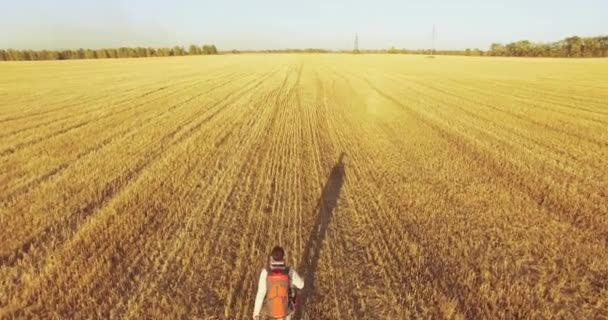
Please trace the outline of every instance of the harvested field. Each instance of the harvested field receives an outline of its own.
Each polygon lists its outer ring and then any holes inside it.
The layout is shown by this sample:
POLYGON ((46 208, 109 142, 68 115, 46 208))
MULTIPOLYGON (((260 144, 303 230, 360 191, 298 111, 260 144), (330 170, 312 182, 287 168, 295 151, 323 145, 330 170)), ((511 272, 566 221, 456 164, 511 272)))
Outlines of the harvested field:
POLYGON ((284 245, 289 263, 305 276, 307 286, 302 295, 301 319, 514 319, 527 318, 608 319, 608 62, 604 59, 530 59, 327 54, 323 55, 257 55, 0 63, 0 309, 0 318, 250 319, 258 276, 273 245, 284 245))

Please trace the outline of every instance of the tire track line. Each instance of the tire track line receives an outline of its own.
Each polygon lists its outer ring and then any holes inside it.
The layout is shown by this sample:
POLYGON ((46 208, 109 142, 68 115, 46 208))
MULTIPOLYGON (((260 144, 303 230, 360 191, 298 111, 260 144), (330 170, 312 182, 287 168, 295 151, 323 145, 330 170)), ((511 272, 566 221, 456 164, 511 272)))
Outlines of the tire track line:
MULTIPOLYGON (((44 105, 37 109, 46 109, 46 110, 29 114, 17 116, 10 118, 0 119, 0 123, 16 120, 22 120, 34 117, 46 115, 49 113, 61 111, 77 106, 81 105, 80 99, 86 98, 90 99, 90 94, 82 94, 77 97, 71 97, 54 103, 50 105, 44 105), (69 105, 51 109, 47 108, 64 103, 70 100, 77 100, 77 101, 69 105)), ((155 80, 146 83, 145 85, 153 88, 136 97, 136 98, 141 98, 154 93, 158 91, 157 85, 163 83, 167 82, 167 80, 160 81, 155 80)), ((109 93, 115 93, 116 88, 121 86, 113 86, 101 92, 92 102, 98 102, 107 99, 109 93)), ((142 85, 137 85, 121 91, 117 95, 122 95, 133 91, 142 89, 142 85)), ((183 78, 195 78, 200 74, 193 72, 183 76, 183 78)), ((126 97, 116 102, 117 103, 128 102, 134 98, 132 97, 126 97)), ((40 97, 35 97, 30 102, 40 99, 40 97)), ((23 104, 28 102, 21 102, 18 104, 23 104)), ((166 87, 174 86, 171 84, 166 87)), ((131 84, 123 85, 124 86, 128 86, 131 84)), ((217 71, 215 68, 213 71, 217 71)), ((185 81, 181 83, 188 82, 185 81)))
MULTIPOLYGON (((108 111, 104 115, 96 117, 90 117, 76 124, 70 125, 61 129, 33 139, 17 143, 10 147, 0 150, 0 158, 14 153, 25 148, 71 132, 91 124, 100 123, 104 120, 119 116, 124 113, 130 112, 143 107, 147 106, 150 101, 144 101, 136 104, 125 109, 114 112, 108 111)), ((175 95, 188 89, 195 85, 190 85, 189 87, 183 88, 179 91, 170 93, 170 95, 175 95)), ((93 111, 94 112, 103 109, 103 106, 93 111)))
MULTIPOLYGON (((173 259, 175 258, 177 253, 184 249, 185 242, 181 241, 179 243, 175 244, 173 254, 170 256, 174 258, 172 258, 168 259, 168 263, 173 259)), ((231 199, 234 192, 234 188, 237 186, 233 184, 232 189, 233 191, 222 193, 228 195, 223 201, 222 203, 226 203, 230 197, 231 199)), ((165 287, 169 286, 167 285, 169 284, 161 284, 166 280, 163 280, 165 276, 162 272, 159 277, 161 280, 159 280, 158 286, 165 287)), ((219 200, 215 199, 211 202, 207 202, 207 207, 211 206, 214 202, 219 200)), ((134 313, 136 309, 131 308, 127 313, 130 314, 134 313)), ((142 302, 134 303, 134 307, 139 308, 138 304, 142 302)), ((217 212, 221 212, 218 207, 218 209, 211 211, 217 212)), ((216 189, 216 194, 220 194, 218 189, 217 191, 216 189)), ((136 296, 140 296, 143 294, 139 294, 136 296)), ((141 288, 137 290, 144 290, 141 288)), ((232 132, 232 129, 228 130, 232 132)), ((243 163, 244 167, 245 163, 243 163)), ((201 200, 199 202, 203 200, 201 198, 201 200)), ((140 299, 142 298, 138 298, 136 299, 140 299)), ((210 224, 213 225, 213 223, 210 224)))
MULTIPOLYGON (((440 267, 435 269, 434 274, 443 274, 441 273, 446 271, 446 267, 440 267)), ((466 204, 460 203, 456 203, 453 207, 459 208, 466 207, 466 204)), ((439 189, 445 189, 449 187, 450 186, 445 185, 444 186, 440 186, 439 189)), ((396 202, 394 203, 398 203, 397 199, 399 199, 399 196, 395 195, 396 196, 393 196, 396 202)), ((522 199, 527 199, 527 197, 524 192, 523 195, 522 199)), ((453 287, 455 285, 450 283, 449 287, 453 287)), ((558 219, 554 219, 557 217, 551 217, 555 220, 558 221, 558 219)), ((450 201, 454 201, 457 199, 450 199, 450 201)), ((407 150, 404 151, 407 155, 407 150)), ((465 211, 462 214, 466 215, 465 211)), ((549 213, 547 213, 549 218, 550 217, 549 213)), ((470 303, 466 304, 464 305, 470 305, 470 303)), ((446 141, 448 142, 448 144, 452 142, 446 141)), ((447 279, 451 281, 453 280, 449 279, 447 279)), ((509 186, 508 184, 505 186, 509 186)), ((580 239, 580 235, 579 233, 579 237, 580 239)), ((508 190, 508 187, 507 189, 504 190, 508 190)), ((436 267, 438 266, 433 265, 436 267)), ((490 311, 485 310, 488 312, 490 311)), ((393 202, 388 202, 391 203, 393 202)))
POLYGON ((504 159, 502 162, 498 160, 488 151, 471 142, 464 136, 450 131, 433 120, 409 108, 398 100, 375 87, 369 80, 363 79, 379 94, 399 106, 405 111, 440 134, 443 139, 450 142, 453 147, 467 155, 480 166, 488 168, 496 178, 500 178, 503 182, 511 185, 516 189, 523 191, 540 206, 551 212, 555 212, 560 217, 574 226, 583 229, 591 230, 599 236, 605 246, 608 241, 608 227, 603 216, 596 213, 603 212, 600 206, 601 202, 598 196, 592 198, 594 202, 589 202, 583 199, 581 195, 571 196, 564 200, 564 195, 554 190, 554 188, 542 179, 526 173, 523 169, 519 168, 514 164, 504 159))
MULTIPOLYGON (((553 112, 565 117, 570 118, 574 116, 580 119, 601 124, 608 124, 606 121, 600 120, 596 117, 585 117, 580 111, 591 113, 596 113, 593 111, 585 108, 575 107, 571 107, 563 103, 563 101, 547 100, 542 100, 542 102, 536 101, 529 96, 521 95, 516 95, 514 92, 506 93, 500 90, 496 90, 492 92, 491 98, 492 97, 500 96, 505 98, 522 102, 527 105, 532 105, 537 108, 553 112), (556 106, 565 109, 570 110, 573 108, 576 110, 571 113, 555 108, 556 106), (543 104, 549 104, 548 106, 543 104)), ((460 87, 464 88, 478 96, 490 96, 486 90, 481 89, 481 87, 474 87, 455 79, 448 79, 451 83, 455 83, 460 87)), ((526 87, 512 87, 519 90, 526 87)), ((479 85, 480 81, 475 83, 479 85)), ((490 82, 487 79, 486 82, 490 82)))
MULTIPOLYGON (((55 105, 59 105, 71 100, 76 100, 86 98, 90 98, 86 94, 82 94, 76 97, 71 97, 57 102, 50 105, 45 105, 35 109, 32 113, 0 119, 0 123, 21 120, 28 120, 32 118, 39 117, 46 117, 50 113, 61 111, 66 108, 68 108, 80 105, 80 102, 75 102, 69 105, 51 109, 48 109, 51 106, 55 105), (43 109, 47 110, 41 111, 37 111, 43 109)), ((114 92, 116 89, 113 87, 102 92, 105 94, 101 94, 96 98, 92 101, 102 101, 107 98, 106 94, 114 92)), ((119 94, 123 94, 134 91, 138 87, 134 87, 119 92, 119 94)), ((32 98, 31 102, 41 99, 37 96, 34 98, 32 98)), ((29 102, 19 102, 19 104, 24 104, 29 102)))
MULTIPOLYGON (((367 264, 378 265, 377 275, 384 279, 384 284, 397 285, 410 284, 410 292, 415 292, 415 289, 408 280, 407 274, 400 275, 390 269, 386 269, 381 265, 403 265, 404 258, 396 254, 401 251, 397 244, 402 243, 405 236, 405 243, 421 244, 412 240, 408 230, 402 228, 403 225, 394 219, 399 216, 389 203, 379 203, 377 197, 370 199, 371 208, 362 202, 364 197, 354 196, 347 199, 351 207, 355 208, 357 214, 350 219, 355 226, 342 228, 341 233, 344 229, 365 230, 363 234, 370 234, 369 238, 376 239, 361 247, 365 251, 371 250, 372 257, 361 257, 367 264), (393 239, 388 235, 399 235, 401 239, 393 239), (372 216, 361 212, 376 213, 372 216)), ((355 187, 353 195, 359 194, 380 195, 384 193, 378 184, 374 183, 379 178, 363 174, 360 167, 379 167, 377 163, 369 156, 362 152, 367 148, 354 144, 354 139, 349 139, 338 129, 335 134, 335 140, 342 150, 349 150, 349 166, 346 185, 355 187), (367 162, 370 165, 362 165, 367 162), (355 190, 361 187, 361 191, 355 190)), ((413 265, 414 258, 406 256, 405 260, 409 270, 421 270, 419 266, 413 265)), ((368 316, 372 314, 382 314, 382 310, 374 310, 357 311, 368 316)), ((399 301, 400 297, 388 290, 389 301, 399 301)), ((344 127, 343 132, 360 132, 357 128, 344 127)), ((357 119, 346 119, 340 123, 349 124, 355 124, 357 119)), ((358 298, 370 304, 369 299, 375 299, 371 295, 358 298)), ((441 294, 447 299, 452 296, 444 290, 440 290, 441 294)), ((386 300, 378 296, 378 303, 386 300)), ((368 279, 363 281, 370 285, 369 274, 368 279)), ((336 124, 333 128, 341 128, 336 124)), ((357 242, 348 246, 356 246, 357 242)), ((365 235, 357 238, 367 238, 365 235)), ((331 119, 338 119, 334 115, 331 119)), ((461 304, 458 309, 463 309, 461 304)), ((432 283, 429 278, 428 283, 432 283)))
MULTIPOLYGON (((71 114, 64 117, 60 117, 56 119, 52 119, 44 122, 40 122, 30 126, 18 128, 18 129, 1 134, 0 133, 0 138, 4 138, 23 133, 36 129, 72 119, 82 117, 106 108, 106 106, 100 104, 98 108, 92 108, 81 113, 71 114)), ((148 94, 145 94, 138 97, 132 98, 123 99, 122 101, 114 102, 112 106, 117 107, 124 103, 132 102, 134 98, 135 99, 139 99, 153 93, 161 91, 168 88, 170 86, 165 86, 155 90, 149 91, 148 94)), ((94 100, 92 102, 90 98, 82 97, 83 99, 87 98, 87 105, 97 104, 98 102, 94 100)), ((109 98, 106 94, 100 99, 98 101, 104 102, 109 98)), ((126 90, 126 92, 132 91, 137 88, 133 88, 135 89, 126 90)), ((80 102, 73 105, 81 106, 80 102)))
MULTIPOLYGON (((538 140, 537 137, 518 132, 514 129, 504 124, 504 122, 498 122, 490 118, 479 115, 465 108, 459 106, 455 104, 450 104, 451 108, 457 109, 461 112, 482 123, 487 123, 491 124, 495 127, 533 145, 540 147, 558 156, 559 159, 568 158, 571 162, 570 167, 575 166, 580 167, 581 164, 578 158, 564 151, 538 140)), ((469 130, 477 131, 481 135, 485 137, 492 136, 493 140, 500 144, 513 150, 519 150, 530 153, 526 148, 521 148, 521 144, 516 144, 509 138, 500 136, 496 133, 487 131, 472 125, 465 121, 460 121, 462 126, 467 128, 469 130)), ((593 170, 598 170, 597 166, 590 164, 584 164, 593 170)), ((555 166, 553 166, 554 169, 562 172, 566 172, 564 168, 555 166)), ((538 157, 539 153, 533 153, 532 157, 538 157)), ((427 98, 430 100, 440 101, 432 97, 427 98)), ((412 90, 420 94, 424 96, 423 92, 412 90)), ((449 117, 445 115, 442 115, 445 119, 449 117)), ((452 119, 449 121, 457 121, 457 119, 452 119)), ((441 112, 438 108, 436 112, 441 112)))
MULTIPOLYGON (((191 133, 195 131, 197 127, 200 127, 204 121, 197 124, 192 125, 192 127, 186 130, 181 130, 183 133, 180 134, 177 140, 172 142, 171 146, 174 147, 178 145, 186 139, 191 136, 191 133)), ((258 81, 258 85, 250 86, 246 88, 245 87, 245 91, 239 93, 235 92, 230 93, 228 96, 237 95, 241 95, 241 96, 247 92, 255 89, 259 84, 259 82, 258 81)), ((221 103, 220 101, 220 105, 226 105, 232 103, 234 100, 234 98, 226 99, 229 97, 226 97, 221 103)), ((175 131, 179 131, 179 127, 178 129, 175 131)), ((146 162, 150 162, 149 160, 146 162)), ((195 119, 197 118, 196 116, 195 119)))
MULTIPOLYGON (((234 182, 226 185, 228 189, 224 190, 220 187, 219 189, 215 190, 214 194, 222 194, 225 196, 219 197, 214 197, 211 195, 203 199, 207 199, 205 203, 204 211, 218 212, 219 213, 209 218, 211 222, 206 223, 206 225, 215 226, 225 219, 226 213, 221 210, 227 203, 232 203, 235 193, 236 188, 238 188, 238 182, 234 182), (226 191, 227 192, 220 193, 220 191, 226 191)), ((204 243, 202 252, 204 256, 210 248, 208 245, 212 244, 221 243, 211 231, 205 235, 207 241, 204 243)), ((141 308, 141 301, 134 304, 135 309, 129 310, 128 314, 138 313, 141 308)), ((240 160, 236 156, 237 160, 241 162, 241 170, 249 161, 240 160)), ((235 180, 233 179, 229 179, 225 176, 222 176, 221 180, 235 180)), ((254 170, 254 166, 248 166, 248 170, 254 170)), ((246 152, 254 153, 253 147, 246 152)), ((180 243, 183 250, 184 243, 180 243)), ((256 137, 252 133, 251 137, 256 137)), ((139 296, 147 295, 143 293, 139 296)), ((244 145, 249 145, 249 143, 245 143, 244 145)), ((160 282, 164 282, 167 280, 162 280, 160 282)), ((163 287, 162 283, 158 285, 163 287)), ((202 198, 200 202, 204 202, 202 198)))
MULTIPOLYGON (((242 179, 234 179, 230 174, 223 175, 217 180, 212 181, 212 184, 217 184, 217 187, 208 186, 207 188, 210 192, 205 193, 205 197, 199 200, 195 212, 218 212, 222 216, 227 214, 221 208, 230 203, 234 203, 235 189, 239 187, 239 182, 242 179), (230 191, 221 193, 223 191, 222 185, 226 185, 230 191)), ((162 272, 156 284, 151 287, 147 286, 143 283, 132 298, 132 308, 125 313, 131 317, 135 317, 141 310, 141 305, 145 298, 149 296, 151 291, 160 290, 165 291, 161 288, 168 287, 168 282, 172 280, 167 273, 162 272)), ((224 157, 232 157, 237 164, 237 169, 233 172, 241 172, 246 166, 248 171, 254 170, 254 166, 247 166, 250 163, 247 159, 251 158, 254 151, 253 144, 248 140, 238 140, 240 136, 229 133, 231 140, 235 140, 236 144, 232 145, 232 149, 238 150, 245 146, 251 146, 248 151, 249 155, 243 158, 234 155, 231 149, 225 149, 222 153, 224 157)), ((181 240, 175 244, 173 251, 170 256, 169 262, 179 256, 182 251, 187 250, 185 240, 181 240)), ((191 215, 183 230, 184 234, 194 233, 195 228, 194 221, 195 217, 191 215)), ((231 129, 225 129, 234 133, 234 129, 244 120, 238 120, 231 129)), ((215 225, 208 219, 215 219, 210 217, 200 225, 215 225)), ((182 283, 185 273, 183 272, 177 277, 181 278, 178 282, 182 283)), ((255 115, 240 114, 242 118, 247 115, 251 120, 255 115)), ((201 241, 196 235, 195 239, 187 238, 194 242, 201 241)), ((249 137, 256 140, 255 130, 249 137)), ((224 163, 224 160, 217 159, 216 162, 224 163)), ((218 243, 217 241, 208 239, 209 242, 218 243)), ((234 167, 233 165, 227 165, 228 169, 234 167)), ((207 238, 212 235, 206 235, 207 238)))
MULTIPOLYGON (((142 127, 156 120, 161 119, 169 113, 187 105, 191 101, 199 97, 198 96, 194 96, 171 106, 166 110, 149 118, 147 118, 139 122, 137 126, 130 126, 123 130, 118 131, 107 137, 92 147, 76 155, 72 161, 58 165, 40 176, 33 179, 14 189, 9 189, 0 196, 0 203, 5 203, 8 199, 13 198, 18 194, 27 190, 35 186, 51 180, 55 176, 75 163, 88 156, 101 150, 116 139, 126 135, 130 135, 137 131, 142 129, 142 127)), ((221 88, 231 82, 228 80, 205 91, 203 95, 209 94, 221 88)))
MULTIPOLYGON (((283 215, 278 210, 278 203, 279 199, 277 185, 278 174, 281 170, 281 157, 277 157, 281 152, 283 146, 275 141, 282 138, 281 128, 283 124, 279 120, 283 118, 287 103, 294 91, 292 88, 298 85, 299 81, 297 77, 292 86, 287 90, 289 80, 296 69, 291 66, 287 71, 282 83, 266 100, 273 100, 272 109, 268 110, 270 114, 261 138, 261 145, 269 146, 262 151, 266 160, 263 162, 258 187, 256 194, 263 194, 257 202, 257 206, 251 206, 256 209, 248 211, 253 213, 264 212, 268 215, 267 222, 269 234, 273 234, 275 221, 283 219, 283 215), (267 181, 267 177, 273 177, 271 182, 267 181)), ((255 282, 251 280, 246 282, 247 276, 254 276, 256 270, 251 273, 245 265, 257 265, 256 261, 252 261, 247 253, 236 255, 235 268, 230 278, 236 279, 226 295, 226 302, 224 306, 224 315, 239 314, 246 311, 242 308, 237 307, 236 302, 240 299, 245 299, 243 292, 237 289, 244 287, 245 283, 250 284, 255 282), (238 266, 243 266, 239 271, 238 266)), ((262 237, 266 234, 257 229, 247 228, 246 233, 234 247, 238 248, 237 252, 248 251, 252 249, 250 244, 262 243, 262 237)), ((225 239, 228 233, 223 233, 217 240, 223 243, 230 243, 229 239, 225 239)), ((251 224, 256 217, 250 214, 248 219, 251 224)), ((263 247, 269 247, 268 243, 263 247)))
MULTIPOLYGON (((432 90, 457 99, 468 102, 470 104, 474 104, 478 106, 483 106, 487 108, 507 115, 517 119, 537 126, 543 129, 555 132, 582 141, 594 144, 599 147, 608 147, 608 142, 603 141, 588 137, 581 134, 563 130, 540 122, 515 113, 486 103, 482 103, 450 92, 443 89, 436 88, 426 84, 418 84, 432 90)), ((453 107, 460 108, 456 105, 452 105, 453 107)))
MULTIPOLYGON (((12 253, 8 255, 5 253, 0 256, 0 266, 11 266, 29 252, 33 244, 38 244, 46 242, 52 230, 67 230, 69 226, 73 226, 68 230, 75 230, 75 227, 80 224, 80 221, 85 220, 99 208, 104 206, 114 195, 121 191, 148 166, 160 156, 163 152, 175 147, 199 128, 206 122, 218 114, 224 106, 235 100, 234 96, 244 95, 246 91, 241 93, 233 92, 224 97, 220 103, 216 105, 216 110, 211 109, 199 111, 196 115, 182 123, 162 138, 157 144, 157 149, 150 151, 150 155, 146 159, 139 162, 127 173, 123 176, 119 176, 106 183, 97 199, 87 203, 84 207, 79 209, 71 214, 67 221, 61 223, 61 227, 53 225, 48 226, 35 236, 26 241, 12 253), (206 111, 211 112, 201 119, 197 119, 206 111), (189 128, 185 127, 199 120, 197 124, 189 128)), ((261 83, 260 81, 251 88, 247 88, 244 90, 255 90, 261 83)))
MULTIPOLYGON (((585 108, 564 103, 564 100, 572 100, 573 96, 571 95, 559 95, 554 92, 545 90, 538 91, 533 89, 529 86, 515 86, 507 84, 501 81, 492 80, 488 80, 488 82, 501 87, 509 89, 514 89, 532 94, 540 95, 546 98, 552 96, 556 99, 549 99, 551 104, 555 104, 567 109, 586 112, 596 114, 604 115, 608 115, 608 112, 603 112, 598 110, 585 108)), ((590 99, 587 97, 581 97, 580 95, 575 98, 584 103, 592 103, 601 106, 606 102, 594 99, 590 99)), ((524 99, 528 99, 525 96, 517 95, 513 96, 524 99)))
MULTIPOLYGON (((142 88, 142 85, 138 85, 116 92, 117 88, 121 86, 111 87, 99 93, 99 91, 92 99, 90 94, 86 93, 82 93, 75 97, 70 97, 60 101, 54 102, 50 104, 41 105, 29 113, 21 115, 15 116, 11 118, 0 119, 0 123, 21 120, 26 120, 27 122, 31 122, 33 118, 48 118, 49 114, 63 115, 63 111, 76 107, 80 107, 82 104, 81 100, 86 98, 90 103, 87 105, 94 106, 108 99, 108 94, 115 94, 119 96, 122 96, 142 88), (67 105, 62 105, 69 101, 76 101, 67 105), (61 105, 56 108, 51 108, 56 105, 61 105)), ((156 79, 155 81, 143 84, 148 88, 152 87, 155 89, 148 90, 143 94, 152 93, 158 90, 157 86, 166 81, 158 82, 156 79)), ((35 96, 31 102, 45 98, 46 98, 46 93, 35 96)), ((129 102, 134 97, 125 97, 125 98, 118 100, 117 103, 129 102)), ((141 98, 142 94, 136 95, 136 98, 141 98)), ((122 86, 129 86, 123 84, 122 86)), ((74 116, 80 115, 79 113, 74 116)), ((18 104, 24 104, 23 102, 18 104)))

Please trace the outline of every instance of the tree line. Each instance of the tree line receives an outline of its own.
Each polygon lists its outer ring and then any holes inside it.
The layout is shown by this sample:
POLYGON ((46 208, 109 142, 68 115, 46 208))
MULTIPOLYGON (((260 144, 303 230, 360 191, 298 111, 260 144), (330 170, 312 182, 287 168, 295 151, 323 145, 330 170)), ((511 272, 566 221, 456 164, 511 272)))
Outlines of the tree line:
POLYGON ((215 45, 190 45, 187 50, 183 47, 179 46, 175 46, 171 48, 154 48, 138 47, 132 48, 128 47, 99 49, 54 50, 20 50, 10 49, 6 50, 0 49, 0 61, 25 61, 48 60, 96 59, 122 58, 157 57, 196 55, 210 55, 219 54, 215 45))
MULTIPOLYGON (((608 36, 586 37, 573 36, 556 42, 545 43, 533 42, 526 40, 518 41, 506 44, 494 43, 485 51, 477 48, 461 50, 400 49, 394 47, 378 50, 368 50, 362 49, 355 53, 417 54, 430 55, 496 56, 531 57, 608 57, 608 36)), ((204 55, 219 54, 215 45, 190 45, 188 49, 178 46, 170 48, 148 48, 140 47, 132 48, 126 47, 106 49, 49 50, 18 50, 12 49, 4 50, 0 49, 0 61, 56 60, 86 59, 125 58, 150 57, 181 56, 188 55, 204 55)), ((305 49, 253 50, 233 50, 229 52, 235 54, 242 53, 353 53, 353 50, 332 50, 313 48, 305 49)))
POLYGON ((492 44, 488 53, 490 56, 510 56, 533 57, 608 57, 608 36, 588 37, 584 37, 572 36, 556 42, 548 43, 537 43, 524 40, 510 43, 505 45, 498 43, 492 44))
POLYGON ((518 41, 506 44, 493 43, 488 50, 484 50, 477 48, 469 48, 462 50, 443 50, 421 49, 401 49, 393 47, 386 49, 379 49, 375 50, 365 49, 361 49, 356 52, 352 50, 332 50, 312 48, 304 49, 257 50, 248 50, 244 51, 232 50, 231 53, 340 53, 391 54, 410 54, 433 55, 452 55, 475 56, 501 56, 524 57, 608 57, 608 36, 586 37, 573 36, 556 42, 545 43, 533 42, 526 40, 518 41))
POLYGON ((486 51, 476 48, 472 49, 468 48, 464 50, 442 50, 420 49, 416 50, 391 48, 384 52, 396 54, 399 53, 407 54, 448 55, 485 56, 535 57, 608 57, 608 36, 586 37, 573 36, 556 42, 544 43, 522 40, 506 44, 496 43, 491 44, 490 48, 486 51))
POLYGON ((484 50, 477 48, 469 48, 462 50, 443 50, 421 49, 401 49, 393 47, 386 49, 371 50, 367 49, 361 49, 356 52, 352 50, 332 50, 312 48, 304 49, 257 50, 248 50, 244 51, 232 50, 231 53, 338 53, 395 54, 447 55, 480 56, 501 56, 524 57, 608 57, 608 36, 586 37, 573 36, 556 42, 545 43, 533 42, 526 40, 518 41, 506 44, 493 43, 488 50, 484 50))

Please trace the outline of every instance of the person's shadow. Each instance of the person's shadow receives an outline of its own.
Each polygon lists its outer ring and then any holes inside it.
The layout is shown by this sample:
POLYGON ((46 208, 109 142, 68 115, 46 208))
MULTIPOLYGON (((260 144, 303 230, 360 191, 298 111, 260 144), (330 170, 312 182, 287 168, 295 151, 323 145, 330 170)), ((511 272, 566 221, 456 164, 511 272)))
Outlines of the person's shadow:
POLYGON ((314 284, 320 256, 320 252, 325 238, 327 229, 329 225, 343 186, 345 177, 345 171, 344 162, 345 153, 341 152, 338 161, 332 169, 315 209, 318 210, 317 219, 309 236, 302 259, 298 268, 299 271, 303 273, 305 286, 298 296, 298 304, 294 314, 294 320, 300 320, 306 306, 306 301, 314 291, 314 284))

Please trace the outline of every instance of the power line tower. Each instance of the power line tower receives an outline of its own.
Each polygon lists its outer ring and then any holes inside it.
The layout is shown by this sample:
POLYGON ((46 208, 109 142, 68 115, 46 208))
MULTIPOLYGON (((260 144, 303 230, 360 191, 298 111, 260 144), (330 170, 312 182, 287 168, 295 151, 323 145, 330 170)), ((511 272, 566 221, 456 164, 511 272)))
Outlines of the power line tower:
POLYGON ((353 53, 357 54, 360 53, 359 48, 358 38, 358 34, 356 34, 355 37, 354 42, 354 46, 353 53))
POLYGON ((432 38, 432 50, 431 55, 434 55, 435 53, 435 46, 437 34, 436 32, 436 28, 434 24, 433 23, 432 38))

